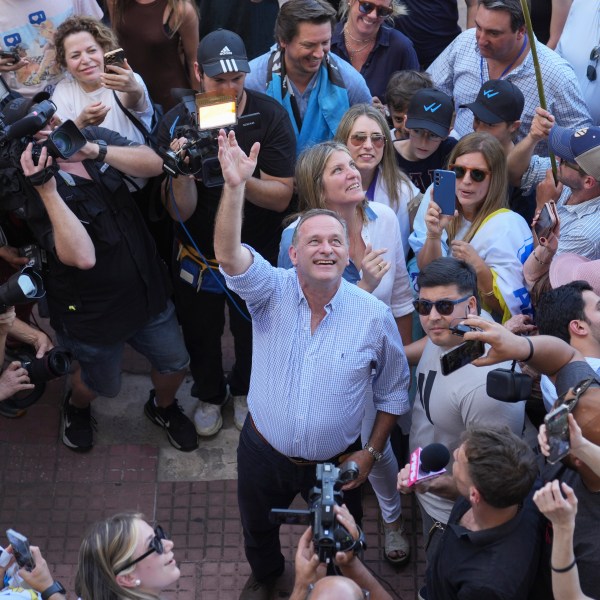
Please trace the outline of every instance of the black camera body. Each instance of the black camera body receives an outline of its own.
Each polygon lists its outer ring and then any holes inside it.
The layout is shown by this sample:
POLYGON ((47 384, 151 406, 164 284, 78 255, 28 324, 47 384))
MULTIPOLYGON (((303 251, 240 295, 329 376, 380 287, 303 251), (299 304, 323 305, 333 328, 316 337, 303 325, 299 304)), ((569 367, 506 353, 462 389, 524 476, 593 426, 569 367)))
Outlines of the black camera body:
POLYGON ((533 381, 531 377, 522 373, 518 373, 511 369, 494 369, 488 373, 486 383, 486 392, 490 397, 504 402, 515 403, 529 398, 531 394, 533 381))
POLYGON ((343 492, 340 488, 345 484, 356 479, 359 473, 357 463, 350 461, 337 468, 333 463, 316 464, 316 476, 317 482, 310 492, 308 500, 308 510, 272 509, 270 517, 273 522, 283 524, 308 524, 312 525, 314 546, 320 562, 330 564, 337 551, 347 551, 355 547, 355 541, 348 531, 337 521, 333 508, 336 504, 341 505, 343 501, 343 492))
POLYGON ((18 253, 20 257, 26 257, 29 261, 27 265, 41 272, 47 265, 47 255, 46 250, 35 244, 29 244, 19 248, 18 253))

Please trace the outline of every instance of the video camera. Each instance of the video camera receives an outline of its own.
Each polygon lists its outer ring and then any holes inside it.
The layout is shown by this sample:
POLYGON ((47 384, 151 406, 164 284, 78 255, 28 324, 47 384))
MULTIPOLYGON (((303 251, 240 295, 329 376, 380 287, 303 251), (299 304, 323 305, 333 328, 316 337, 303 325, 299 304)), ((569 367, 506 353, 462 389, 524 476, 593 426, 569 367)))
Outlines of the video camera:
POLYGON ((308 510, 278 509, 271 509, 270 518, 272 522, 282 524, 304 524, 312 526, 314 547, 320 561, 329 564, 338 551, 347 551, 355 546, 355 541, 348 531, 337 521, 333 508, 336 504, 341 506, 343 498, 342 486, 358 477, 359 471, 357 464, 351 460, 338 467, 331 463, 316 464, 316 476, 317 482, 308 495, 308 510))
POLYGON ((174 131, 174 138, 185 137, 188 141, 180 150, 162 149, 163 169, 166 174, 173 177, 180 175, 191 175, 201 180, 206 187, 222 186, 224 182, 218 157, 218 135, 220 129, 237 131, 239 127, 248 130, 260 128, 260 113, 255 113, 237 118, 236 96, 234 89, 226 93, 209 92, 183 96, 182 100, 187 112, 186 119, 187 123, 176 127, 174 131))
POLYGON ((43 297, 45 293, 42 276, 36 269, 27 265, 19 271, 11 276, 4 284, 0 285, 0 313, 5 312, 9 306, 24 304, 43 297))

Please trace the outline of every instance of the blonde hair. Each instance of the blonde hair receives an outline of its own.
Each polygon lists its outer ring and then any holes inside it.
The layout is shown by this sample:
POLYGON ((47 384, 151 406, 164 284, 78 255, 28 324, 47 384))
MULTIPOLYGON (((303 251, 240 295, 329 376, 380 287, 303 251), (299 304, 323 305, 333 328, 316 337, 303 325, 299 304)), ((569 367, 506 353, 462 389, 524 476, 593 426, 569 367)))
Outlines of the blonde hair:
MULTIPOLYGON (((137 534, 136 521, 145 519, 141 513, 122 513, 94 524, 82 541, 79 552, 77 573, 75 579, 75 591, 82 600, 157 600, 158 596, 133 588, 125 588, 117 583, 115 575, 119 568, 132 560, 137 544, 137 534)), ((128 573, 136 566, 133 565, 121 572, 128 573)))
MULTIPOLYGON (((494 212, 502 208, 508 208, 508 191, 506 157, 500 142, 494 137, 488 133, 472 133, 461 138, 453 149, 448 160, 448 164, 454 164, 458 157, 472 153, 482 153, 490 173, 490 181, 488 191, 484 200, 462 241, 470 242, 485 219, 494 212)), ((460 203, 456 203, 459 214, 458 219, 453 219, 447 230, 449 243, 453 240, 461 226, 464 218, 460 203)))
MULTIPOLYGON (((393 10, 392 14, 385 19, 389 24, 393 26, 395 17, 401 16, 409 14, 407 9, 405 5, 397 0, 390 0, 390 6, 393 10)), ((339 4, 338 14, 340 21, 345 19, 347 17, 351 4, 350 0, 341 0, 339 4)))
POLYGON ((386 190, 390 199, 391 206, 396 212, 400 205, 402 183, 407 185, 410 195, 409 202, 412 198, 412 186, 410 180, 398 167, 390 131, 387 123, 381 112, 365 102, 351 106, 343 116, 338 126, 334 139, 348 146, 352 128, 357 119, 361 116, 365 116, 376 122, 385 138, 382 160, 379 164, 386 190))

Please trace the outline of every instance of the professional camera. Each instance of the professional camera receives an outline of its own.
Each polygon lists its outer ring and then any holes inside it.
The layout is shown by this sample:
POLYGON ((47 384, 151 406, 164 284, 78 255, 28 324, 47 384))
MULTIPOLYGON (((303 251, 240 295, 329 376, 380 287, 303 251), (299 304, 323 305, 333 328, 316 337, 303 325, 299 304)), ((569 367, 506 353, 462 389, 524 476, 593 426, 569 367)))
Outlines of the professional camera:
POLYGON ((30 244, 18 248, 18 256, 27 258, 29 261, 26 265, 42 272, 47 265, 47 252, 39 246, 35 244, 30 244))
POLYGON ((5 311, 10 306, 25 304, 33 300, 38 299, 44 296, 45 292, 42 278, 39 272, 34 268, 29 266, 25 266, 18 272, 12 275, 4 284, 0 285, 0 313, 5 311))
POLYGON ((31 383, 45 382, 65 375, 69 372, 72 358, 70 352, 63 348, 59 347, 55 347, 45 353, 43 357, 39 358, 32 358, 26 357, 21 360, 21 364, 28 372, 31 383))
POLYGON ((359 472, 357 464, 353 460, 345 463, 339 468, 331 463, 316 464, 316 475, 317 483, 310 491, 307 510, 277 509, 272 509, 270 517, 273 522, 283 524, 311 524, 313 532, 313 544, 321 562, 330 564, 337 551, 347 551, 355 547, 355 541, 347 530, 337 521, 333 509, 334 505, 341 505, 343 498, 342 486, 358 477, 359 472))
POLYGON ((37 165, 40 157, 42 148, 46 146, 49 157, 66 159, 72 156, 84 147, 87 140, 72 120, 68 120, 53 130, 46 140, 42 143, 33 142, 32 151, 32 158, 35 165, 37 165))
POLYGON ((209 92, 183 96, 182 100, 187 112, 186 119, 187 123, 176 127, 174 131, 174 138, 184 137, 189 141, 177 151, 166 149, 161 151, 164 172, 173 177, 180 175, 191 175, 201 180, 206 187, 222 186, 224 182, 218 157, 218 135, 220 129, 256 129, 260 127, 260 114, 255 113, 237 118, 235 90, 225 93, 209 92))

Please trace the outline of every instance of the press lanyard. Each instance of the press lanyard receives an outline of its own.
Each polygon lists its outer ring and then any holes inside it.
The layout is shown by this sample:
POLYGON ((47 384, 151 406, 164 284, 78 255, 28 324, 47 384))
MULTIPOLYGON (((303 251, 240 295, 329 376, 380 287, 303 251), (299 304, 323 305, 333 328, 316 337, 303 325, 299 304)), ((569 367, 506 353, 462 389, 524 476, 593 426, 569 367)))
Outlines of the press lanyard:
MULTIPOLYGON (((527 45, 528 37, 525 33, 523 43, 521 48, 518 54, 514 60, 505 69, 497 79, 503 79, 506 74, 510 71, 516 62, 521 56, 525 50, 527 45)), ((484 58, 480 56, 480 76, 482 85, 485 83, 483 77, 483 64, 484 58)))

